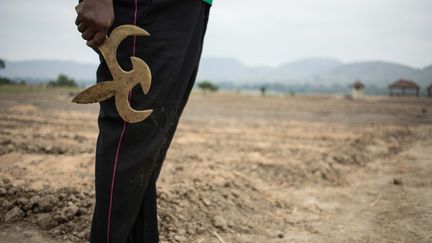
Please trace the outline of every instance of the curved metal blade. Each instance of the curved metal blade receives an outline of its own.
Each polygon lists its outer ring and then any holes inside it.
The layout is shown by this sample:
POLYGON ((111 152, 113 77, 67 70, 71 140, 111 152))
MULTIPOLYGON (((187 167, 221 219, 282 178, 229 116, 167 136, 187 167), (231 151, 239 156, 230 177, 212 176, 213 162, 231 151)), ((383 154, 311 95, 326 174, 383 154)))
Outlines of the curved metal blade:
POLYGON ((82 104, 86 104, 100 102, 105 100, 115 95, 115 86, 113 81, 105 81, 92 86, 86 89, 73 98, 72 102, 82 104))

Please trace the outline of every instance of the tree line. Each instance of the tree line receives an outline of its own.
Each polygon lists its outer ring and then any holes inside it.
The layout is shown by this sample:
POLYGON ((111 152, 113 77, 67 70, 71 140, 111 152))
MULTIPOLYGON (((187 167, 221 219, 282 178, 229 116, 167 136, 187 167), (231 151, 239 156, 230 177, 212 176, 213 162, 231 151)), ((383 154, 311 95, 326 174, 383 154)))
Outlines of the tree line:
MULTIPOLYGON (((78 87, 77 83, 74 79, 70 78, 66 75, 62 74, 60 74, 56 79, 48 81, 46 86, 53 87, 78 87)), ((1 76, 0 77, 0 85, 25 85, 27 81, 23 80, 16 80, 1 76)), ((0 69, 4 69, 6 68, 6 64, 4 60, 0 58, 0 69)))
MULTIPOLYGON (((68 76, 63 74, 59 74, 57 78, 53 80, 51 80, 46 83, 48 87, 78 87, 78 85, 76 81, 72 78, 68 77, 68 76)), ((197 84, 198 88, 204 92, 205 93, 211 93, 215 92, 219 90, 219 86, 215 84, 208 80, 203 80, 197 84)), ((16 80, 10 79, 6 77, 0 76, 0 85, 25 85, 27 81, 21 80, 16 80)), ((0 59, 0 69, 4 69, 6 68, 6 64, 4 60, 0 59)), ((264 94, 266 92, 262 90, 261 90, 264 94)))

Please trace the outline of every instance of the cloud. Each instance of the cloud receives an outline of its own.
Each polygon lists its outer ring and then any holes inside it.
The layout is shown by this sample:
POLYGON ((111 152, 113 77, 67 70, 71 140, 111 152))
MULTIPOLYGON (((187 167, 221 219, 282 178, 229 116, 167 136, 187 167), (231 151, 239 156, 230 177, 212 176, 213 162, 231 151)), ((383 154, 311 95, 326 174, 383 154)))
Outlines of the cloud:
MULTIPOLYGON (((305 57, 334 57, 347 61, 370 60, 389 60, 419 67, 432 63, 430 56, 432 50, 432 1, 428 0, 325 0, 311 0, 297 1, 275 0, 270 1, 254 0, 215 0, 211 13, 203 56, 233 57, 249 64, 260 65, 277 65, 283 62, 305 57)), ((90 62, 97 62, 97 56, 86 47, 74 25, 75 13, 73 8, 76 2, 63 0, 52 0, 36 1, 16 0, 12 1, 0 0, 0 19, 1 37, 0 56, 12 60, 34 58, 57 59, 69 59, 90 62)))
POLYGON ((383 59, 396 61, 418 66, 430 64, 432 60, 427 53, 432 53, 432 2, 427 0, 364 0, 360 1, 346 0, 315 0, 293 1, 280 0, 264 1, 250 0, 224 1, 217 1, 213 9, 206 42, 205 56, 239 56, 242 60, 252 64, 278 64, 285 61, 310 56, 323 56, 336 57, 344 60, 383 59))
POLYGON ((78 1, 52 0, 36 1, 16 0, 12 1, 0 0, 0 38, 2 41, 0 47, 0 57, 13 60, 28 59, 65 59, 89 62, 97 62, 97 56, 85 44, 76 28, 74 23, 76 15, 74 7, 78 1))

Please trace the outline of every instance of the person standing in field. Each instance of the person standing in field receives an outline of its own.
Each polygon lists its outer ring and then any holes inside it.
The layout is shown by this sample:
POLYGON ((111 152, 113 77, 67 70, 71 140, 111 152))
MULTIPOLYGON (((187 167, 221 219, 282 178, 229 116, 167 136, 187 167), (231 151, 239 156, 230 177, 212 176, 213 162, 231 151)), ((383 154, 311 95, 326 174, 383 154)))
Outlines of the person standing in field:
MULTIPOLYGON (((151 243, 159 241, 157 215, 156 184, 165 156, 174 134, 179 120, 195 81, 201 54, 211 4, 211 0, 83 0, 75 22, 88 46, 94 48, 100 45, 115 27, 126 24, 134 24, 150 32, 150 37, 131 37, 122 42, 117 53, 118 63, 126 70, 131 70, 130 56, 136 56, 146 61, 150 68, 153 77, 151 89, 148 94, 144 95, 141 88, 136 86, 130 93, 130 105, 137 110, 154 109, 149 118, 139 123, 127 123, 122 120, 116 109, 113 97, 100 103, 100 109, 98 121, 99 131, 96 148, 96 163, 95 174, 96 202, 93 216, 90 241, 94 243, 151 243)), ((109 70, 101 54, 97 73, 97 82, 112 80, 109 70)))

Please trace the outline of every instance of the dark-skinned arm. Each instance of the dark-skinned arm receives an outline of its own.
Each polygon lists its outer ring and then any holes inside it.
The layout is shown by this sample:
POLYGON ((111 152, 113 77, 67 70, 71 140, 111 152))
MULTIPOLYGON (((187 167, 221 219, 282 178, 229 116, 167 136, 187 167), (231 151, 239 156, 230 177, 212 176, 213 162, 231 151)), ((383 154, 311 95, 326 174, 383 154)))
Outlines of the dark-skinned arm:
POLYGON ((114 17, 113 0, 83 0, 76 9, 78 15, 76 19, 75 23, 82 34, 82 38, 87 41, 87 45, 93 48, 95 48, 103 43, 109 29, 113 23, 114 17))

